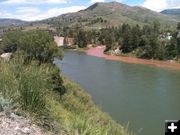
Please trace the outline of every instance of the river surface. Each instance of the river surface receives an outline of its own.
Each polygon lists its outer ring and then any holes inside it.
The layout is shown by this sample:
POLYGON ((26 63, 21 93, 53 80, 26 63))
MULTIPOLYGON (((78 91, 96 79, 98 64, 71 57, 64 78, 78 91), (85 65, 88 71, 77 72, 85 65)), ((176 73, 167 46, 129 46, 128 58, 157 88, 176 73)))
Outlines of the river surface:
POLYGON ((57 60, 56 59, 56 63, 61 67, 62 73, 86 89, 89 94, 91 94, 93 101, 104 111, 110 114, 113 119, 121 124, 126 125, 129 123, 129 129, 134 132, 138 135, 164 135, 165 124, 164 123, 165 120, 169 120, 180 119, 180 70, 174 70, 166 69, 148 65, 126 63, 118 61, 114 61, 87 55, 87 54, 80 52, 66 51, 63 61, 57 60))

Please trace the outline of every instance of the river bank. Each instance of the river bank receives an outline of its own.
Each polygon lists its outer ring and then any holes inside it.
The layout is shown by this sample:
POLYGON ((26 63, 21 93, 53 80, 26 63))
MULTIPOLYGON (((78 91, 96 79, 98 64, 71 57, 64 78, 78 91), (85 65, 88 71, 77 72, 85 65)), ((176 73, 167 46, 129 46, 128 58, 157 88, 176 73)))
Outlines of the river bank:
POLYGON ((164 133, 164 129, 162 125, 162 121, 173 116, 173 119, 178 119, 180 116, 180 106, 175 103, 180 103, 180 95, 179 91, 180 87, 179 82, 180 74, 180 70, 176 70, 163 68, 159 68, 155 66, 144 65, 140 64, 129 64, 124 62, 109 60, 92 56, 77 51, 72 51, 66 50, 63 61, 58 60, 57 63, 62 70, 62 74, 67 76, 75 82, 84 88, 91 96, 96 105, 100 106, 101 110, 106 112, 116 121, 121 124, 125 125, 129 122, 129 130, 139 135, 159 135, 164 133))
POLYGON ((108 114, 103 112, 96 106, 88 93, 78 85, 66 78, 61 75, 58 79, 64 84, 57 84, 57 82, 51 82, 51 75, 54 79, 59 76, 59 69, 53 65, 46 63, 39 65, 34 61, 27 66, 22 63, 19 63, 23 60, 17 60, 14 58, 8 62, 0 61, 0 85, 1 89, 0 94, 0 127, 1 129, 0 134, 16 135, 14 134, 23 135, 27 134, 32 135, 50 134, 65 135, 73 135, 84 134, 95 135, 97 134, 102 135, 106 134, 111 135, 135 135, 129 131, 126 125, 121 125, 115 122, 108 114), (60 90, 60 86, 66 91, 63 95, 58 91, 53 89, 54 85, 58 86, 58 90, 60 90), (38 126, 31 126, 32 123, 38 126), (45 133, 41 132, 45 129, 45 133), (29 119, 33 122, 28 122, 29 119), (36 100, 33 100, 35 96, 36 100), (6 111, 8 115, 5 115, 6 111))
POLYGON ((151 65, 163 68, 176 69, 180 69, 180 64, 174 61, 165 61, 153 60, 149 60, 143 59, 132 57, 118 56, 108 55, 104 54, 105 46, 96 46, 98 47, 90 48, 84 51, 89 55, 99 57, 109 60, 120 61, 128 63, 140 64, 151 65))

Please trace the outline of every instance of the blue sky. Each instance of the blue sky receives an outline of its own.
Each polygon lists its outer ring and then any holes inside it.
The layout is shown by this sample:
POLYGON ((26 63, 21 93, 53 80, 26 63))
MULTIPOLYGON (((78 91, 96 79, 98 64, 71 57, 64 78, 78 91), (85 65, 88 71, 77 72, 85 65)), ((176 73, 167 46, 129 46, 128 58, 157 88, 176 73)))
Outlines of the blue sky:
MULTIPOLYGON (((57 16, 61 14, 71 12, 75 12, 86 8, 92 4, 96 2, 110 2, 113 0, 0 0, 0 18, 13 18, 25 20, 30 21, 39 20, 51 17, 57 16)), ((145 7, 155 11, 160 11, 164 9, 171 8, 180 8, 180 0, 116 0, 116 1, 133 6, 136 5, 145 7)))

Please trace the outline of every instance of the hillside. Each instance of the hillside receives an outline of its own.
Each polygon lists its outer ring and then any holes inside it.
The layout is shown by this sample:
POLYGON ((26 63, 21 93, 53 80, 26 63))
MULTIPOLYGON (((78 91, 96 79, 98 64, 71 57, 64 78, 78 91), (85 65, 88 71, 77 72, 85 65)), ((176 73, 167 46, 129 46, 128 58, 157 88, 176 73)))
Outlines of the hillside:
POLYGON ((174 27, 176 24, 177 20, 166 15, 147 9, 143 7, 135 6, 130 6, 116 2, 112 2, 108 3, 96 3, 84 10, 78 11, 80 12, 64 14, 57 17, 52 18, 42 21, 51 24, 52 24, 56 26, 60 24, 63 25, 73 26, 78 24, 78 25, 90 27, 99 27, 114 26, 118 26, 124 23, 127 23, 133 25, 138 24, 140 25, 151 24, 155 21, 159 21, 162 25, 162 26, 167 28, 167 26, 174 27))
POLYGON ((0 26, 8 26, 15 25, 16 26, 21 25, 27 22, 21 20, 15 19, 8 19, 0 18, 0 26))
POLYGON ((169 16, 180 22, 180 8, 178 9, 168 9, 161 11, 161 13, 169 16))
POLYGON ((162 14, 171 15, 176 15, 180 16, 180 8, 178 9, 168 9, 161 11, 162 14))

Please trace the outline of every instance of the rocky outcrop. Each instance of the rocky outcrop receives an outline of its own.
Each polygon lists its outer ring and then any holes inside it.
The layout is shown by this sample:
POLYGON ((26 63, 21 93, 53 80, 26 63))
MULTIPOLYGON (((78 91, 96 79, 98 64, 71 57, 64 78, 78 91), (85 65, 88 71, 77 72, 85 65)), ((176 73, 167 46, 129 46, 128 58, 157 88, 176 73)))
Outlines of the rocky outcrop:
POLYGON ((51 134, 47 133, 42 132, 42 131, 39 127, 35 125, 29 120, 21 116, 19 116, 13 113, 7 115, 5 112, 0 112, 0 135, 49 135, 51 134))

